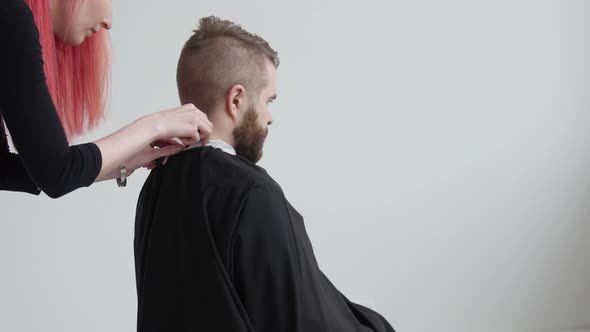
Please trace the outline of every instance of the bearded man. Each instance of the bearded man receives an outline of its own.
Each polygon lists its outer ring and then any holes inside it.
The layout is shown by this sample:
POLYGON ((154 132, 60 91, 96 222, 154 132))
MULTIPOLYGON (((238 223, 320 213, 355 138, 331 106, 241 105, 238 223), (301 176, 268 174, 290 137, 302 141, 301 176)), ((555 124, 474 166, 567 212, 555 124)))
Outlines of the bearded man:
POLYGON ((280 186, 257 163, 262 155, 263 144, 273 119, 268 106, 276 97, 276 70, 279 64, 277 53, 260 37, 246 31, 235 23, 213 17, 203 18, 183 49, 178 63, 177 80, 181 103, 192 103, 206 114, 213 124, 209 143, 203 146, 198 145, 170 158, 164 167, 156 167, 148 177, 141 192, 137 208, 134 247, 135 251, 138 303, 138 332, 156 331, 218 331, 297 332, 394 331, 388 322, 376 312, 350 301, 336 289, 319 268, 301 216, 288 202, 280 186))

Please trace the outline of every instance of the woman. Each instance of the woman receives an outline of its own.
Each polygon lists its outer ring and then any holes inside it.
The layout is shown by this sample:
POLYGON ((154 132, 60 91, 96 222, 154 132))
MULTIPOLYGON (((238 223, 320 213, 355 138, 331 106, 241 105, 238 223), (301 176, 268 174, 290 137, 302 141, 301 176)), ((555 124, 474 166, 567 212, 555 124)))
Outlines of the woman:
POLYGON ((178 137, 185 146, 207 138, 212 126, 205 114, 189 104, 142 117, 112 135, 91 143, 69 146, 68 140, 94 127, 102 119, 106 102, 110 67, 107 30, 111 28, 111 0, 2 0, 0 7, 0 64, 3 68, 0 72, 0 190, 20 191, 36 194, 42 191, 52 198, 60 197, 78 188, 88 186, 95 182, 117 178, 123 186, 126 177, 139 167, 153 167, 155 160, 180 152, 184 147, 172 138, 178 137), (10 153, 3 122, 5 122, 19 155, 10 153))

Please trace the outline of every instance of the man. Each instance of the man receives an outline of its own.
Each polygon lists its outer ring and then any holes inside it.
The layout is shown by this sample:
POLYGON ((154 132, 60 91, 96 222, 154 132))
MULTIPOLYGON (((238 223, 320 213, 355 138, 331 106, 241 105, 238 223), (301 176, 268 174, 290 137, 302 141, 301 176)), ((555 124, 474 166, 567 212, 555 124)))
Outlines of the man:
POLYGON ((153 170, 142 189, 137 207, 135 245, 138 300, 138 331, 254 331, 259 332, 394 331, 385 319, 371 310, 351 302, 336 289, 319 269, 301 216, 287 201, 279 185, 256 162, 262 157, 262 147, 273 119, 267 106, 276 98, 275 81, 279 61, 276 52, 261 38, 247 32, 234 23, 213 17, 201 19, 200 25, 183 49, 179 60, 177 78, 181 103, 193 103, 207 114, 213 125, 208 146, 192 148, 169 159, 166 165, 153 170))

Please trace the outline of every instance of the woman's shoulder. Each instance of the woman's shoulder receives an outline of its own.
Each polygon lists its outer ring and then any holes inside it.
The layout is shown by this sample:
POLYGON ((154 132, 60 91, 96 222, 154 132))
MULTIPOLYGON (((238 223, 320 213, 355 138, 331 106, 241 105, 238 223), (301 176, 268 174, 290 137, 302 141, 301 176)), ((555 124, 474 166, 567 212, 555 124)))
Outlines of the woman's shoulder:
MULTIPOLYGON (((9 49, 13 49, 11 59, 17 58, 21 56, 28 57, 32 54, 36 59, 40 57, 41 48, 39 41, 39 31, 36 24, 31 10, 24 0, 0 0, 1 3, 0 8, 0 43, 4 44, 9 49)), ((4 62, 8 59, 0 57, 4 62)))
POLYGON ((30 10, 28 6, 25 2, 24 0, 2 0, 0 3, 0 15, 4 16, 8 11, 21 11, 25 12, 29 11, 30 13, 30 10))
POLYGON ((12 26, 16 21, 22 27, 36 28, 33 17, 32 13, 28 5, 22 0, 2 0, 0 3, 0 24, 11 23, 12 26))

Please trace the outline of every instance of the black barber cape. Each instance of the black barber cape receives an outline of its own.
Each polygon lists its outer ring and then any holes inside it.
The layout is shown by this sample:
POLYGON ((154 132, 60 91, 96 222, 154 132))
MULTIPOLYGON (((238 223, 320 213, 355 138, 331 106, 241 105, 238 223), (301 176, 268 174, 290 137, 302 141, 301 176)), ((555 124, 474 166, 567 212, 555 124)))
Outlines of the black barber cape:
POLYGON ((154 169, 144 184, 137 206, 134 243, 138 300, 138 331, 182 332, 187 331, 224 332, 242 331, 263 332, 394 331, 390 324, 380 315, 369 309, 351 302, 335 288, 319 268, 301 216, 287 201, 280 187, 263 169, 244 159, 207 146, 183 152, 170 158, 165 166, 154 169))

